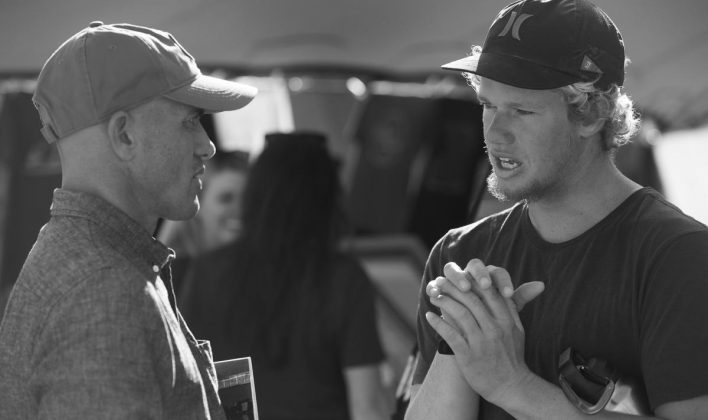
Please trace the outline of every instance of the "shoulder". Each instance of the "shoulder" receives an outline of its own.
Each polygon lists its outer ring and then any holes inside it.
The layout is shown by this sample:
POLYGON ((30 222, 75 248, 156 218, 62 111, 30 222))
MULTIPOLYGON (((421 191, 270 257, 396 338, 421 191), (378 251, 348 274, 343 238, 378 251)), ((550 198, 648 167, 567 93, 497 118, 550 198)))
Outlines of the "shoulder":
POLYGON ((687 214, 664 198, 660 193, 648 188, 644 188, 628 199, 626 205, 621 208, 621 213, 618 219, 620 234, 635 238, 643 246, 658 249, 663 249, 671 247, 678 243, 685 242, 706 243, 708 239, 708 227, 687 214))
POLYGON ((643 227, 654 225, 659 226, 664 226, 668 224, 683 231, 697 231, 706 230, 706 226, 692 217, 686 214, 678 207, 670 202, 662 195, 649 187, 638 191, 627 200, 628 204, 625 213, 632 216, 627 216, 637 223, 641 223, 643 227))
MULTIPOLYGON (((87 325, 96 328, 103 322, 114 324, 122 322, 135 322, 131 318, 142 319, 146 310, 155 310, 149 306, 151 301, 149 278, 124 257, 88 231, 75 234, 68 239, 61 233, 65 231, 51 222, 43 230, 29 255, 14 287, 12 302, 12 313, 23 316, 25 325, 32 324, 31 329, 40 335, 52 328, 56 331, 75 330, 87 325)), ((86 224, 77 224, 77 229, 86 229, 86 224)))
POLYGON ((126 343, 131 343, 131 347, 141 352, 147 345, 165 334, 165 327, 157 300, 157 292, 150 281, 145 280, 142 287, 133 279, 127 279, 125 273, 113 268, 105 268, 87 274, 69 288, 53 294, 46 300, 35 302, 38 311, 34 320, 33 336, 28 344, 33 350, 33 360, 40 361, 57 350, 58 346, 74 355, 83 355, 87 360, 94 357, 97 352, 104 354, 115 351, 124 351, 126 343))
POLYGON ((55 306, 50 317, 62 323, 74 323, 89 322, 95 327, 104 324, 109 328, 113 326, 118 328, 125 324, 132 324, 136 327, 142 325, 149 328, 151 323, 148 314, 152 313, 157 315, 159 311, 157 303, 159 291, 155 283, 141 275, 129 265, 104 267, 86 274, 70 288, 57 296, 55 306))
POLYGON ((614 249, 622 255, 623 264, 633 264, 636 273, 647 282, 641 287, 649 287, 643 293, 653 307, 662 308, 673 301, 682 301, 700 295, 703 302, 708 294, 708 284, 705 280, 705 274, 708 270, 708 227, 682 212, 679 208, 668 201, 658 192, 646 188, 635 193, 623 207, 606 232, 612 232, 612 247, 602 249, 614 249), (668 297, 685 295, 677 300, 668 297))
MULTIPOLYGON (((88 231, 76 234, 69 238, 62 234, 63 229, 49 224, 42 232, 27 258, 16 284, 16 289, 32 296, 32 299, 43 304, 46 310, 55 304, 80 299, 77 294, 96 292, 96 297, 101 297, 102 289, 117 284, 129 291, 131 284, 126 279, 139 277, 138 270, 129 263, 126 258, 114 250, 98 237, 88 231), (116 281, 108 281, 109 278, 116 281)), ((87 227, 83 225, 79 229, 87 227)))

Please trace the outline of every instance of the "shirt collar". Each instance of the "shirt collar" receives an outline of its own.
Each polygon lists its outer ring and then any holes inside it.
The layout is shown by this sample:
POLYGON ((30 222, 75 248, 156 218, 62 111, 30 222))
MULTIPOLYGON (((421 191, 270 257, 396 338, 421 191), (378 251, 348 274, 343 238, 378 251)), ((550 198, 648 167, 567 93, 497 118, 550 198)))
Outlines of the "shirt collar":
POLYGON ((156 266, 161 270, 174 256, 174 252, 156 239, 137 222, 125 213, 104 199, 92 194, 61 189, 55 189, 52 204, 50 210, 52 216, 70 216, 86 218, 92 222, 104 235, 109 244, 124 255, 129 255, 138 260, 148 264, 151 268, 156 266))

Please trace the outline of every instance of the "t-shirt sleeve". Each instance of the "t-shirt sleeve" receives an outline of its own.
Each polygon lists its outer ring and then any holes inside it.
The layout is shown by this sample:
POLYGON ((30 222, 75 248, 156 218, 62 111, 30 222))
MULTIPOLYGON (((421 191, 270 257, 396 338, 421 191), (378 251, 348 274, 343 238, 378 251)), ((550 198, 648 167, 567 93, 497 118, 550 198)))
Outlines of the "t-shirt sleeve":
POLYGON ((377 316, 375 306, 375 290, 369 278, 359 263, 352 259, 345 259, 338 269, 340 278, 337 282, 346 284, 345 290, 346 314, 340 347, 340 357, 343 367, 377 364, 383 361, 384 357, 377 326, 377 316))
POLYGON ((427 321, 424 314, 429 311, 440 313, 439 309, 430 303, 425 291, 427 284, 442 273, 441 259, 442 251, 446 237, 442 237, 433 247, 426 264, 420 286, 419 293, 419 300, 417 314, 417 339, 419 356, 412 379, 412 385, 421 384, 425 377, 435 355, 437 347, 438 336, 427 321))
POLYGON ((643 294, 641 336, 642 343, 641 360, 644 379, 652 409, 665 403, 684 400, 708 394, 708 279, 708 230, 683 235, 665 247, 652 263, 647 287, 643 294))

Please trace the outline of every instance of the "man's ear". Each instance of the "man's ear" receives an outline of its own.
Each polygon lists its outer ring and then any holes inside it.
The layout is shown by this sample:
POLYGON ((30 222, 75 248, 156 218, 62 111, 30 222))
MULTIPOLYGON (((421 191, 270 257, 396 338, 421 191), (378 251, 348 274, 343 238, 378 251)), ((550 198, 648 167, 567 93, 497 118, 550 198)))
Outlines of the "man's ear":
POLYGON ((590 108, 588 113, 584 114, 578 124, 580 137, 589 138, 594 136, 602 131, 606 124, 610 123, 607 118, 603 117, 609 114, 608 104, 602 101, 590 101, 589 104, 590 108))
POLYGON ((583 121, 578 124, 580 136, 586 138, 592 137, 594 135, 602 131, 608 120, 604 118, 600 118, 592 121, 583 121))
POLYGON ((109 119, 106 126, 108 139, 112 149, 117 156, 122 160, 132 160, 137 152, 137 143, 130 132, 131 124, 131 115, 124 111, 116 111, 109 119))

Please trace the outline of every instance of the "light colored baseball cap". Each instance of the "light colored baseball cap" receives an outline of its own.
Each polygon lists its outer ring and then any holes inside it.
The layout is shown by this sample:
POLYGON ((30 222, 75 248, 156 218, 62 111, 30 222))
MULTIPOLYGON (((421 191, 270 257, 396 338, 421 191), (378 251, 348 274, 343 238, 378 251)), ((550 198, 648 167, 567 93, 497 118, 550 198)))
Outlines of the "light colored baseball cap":
POLYGON ((41 70, 33 97, 33 101, 40 115, 43 126, 41 130, 46 140, 51 143, 68 135, 106 120, 116 111, 130 109, 161 96, 201 109, 209 113, 238 109, 248 104, 257 94, 257 88, 243 84, 203 75, 192 57, 171 34, 155 29, 129 24, 106 24, 96 21, 67 40, 48 59, 41 70))

